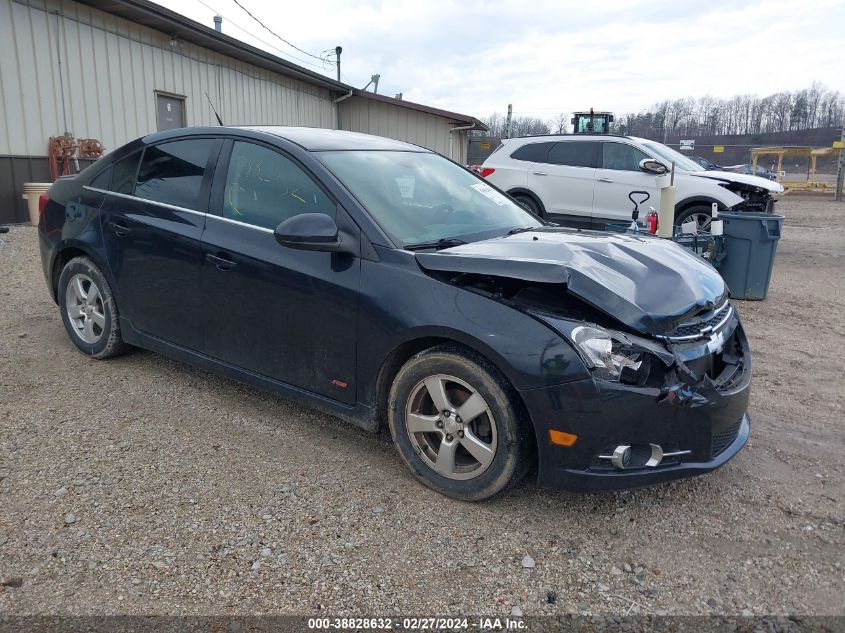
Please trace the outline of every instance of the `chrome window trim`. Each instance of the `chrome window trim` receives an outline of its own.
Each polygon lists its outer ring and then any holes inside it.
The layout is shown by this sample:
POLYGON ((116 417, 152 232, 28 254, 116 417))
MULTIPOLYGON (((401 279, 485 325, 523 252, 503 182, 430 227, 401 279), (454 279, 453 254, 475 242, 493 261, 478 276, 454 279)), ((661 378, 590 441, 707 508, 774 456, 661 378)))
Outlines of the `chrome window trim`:
POLYGON ((226 222, 252 229, 273 234, 275 230, 227 218, 207 212, 202 212, 157 201, 145 199, 139 197, 101 189, 87 185, 83 185, 84 189, 95 192, 110 195, 129 200, 138 201, 148 203, 175 211, 184 212, 216 219, 226 222))
POLYGON ((211 215, 208 213, 194 210, 153 200, 146 199, 139 197, 101 189, 89 186, 90 185, 83 185, 84 189, 129 200, 142 202, 151 204, 171 210, 182 212, 185 212, 197 215, 206 216, 211 215))
POLYGON ((228 218, 218 215, 208 214, 208 218, 210 218, 230 223, 236 225, 272 234, 276 232, 272 229, 251 224, 228 218))

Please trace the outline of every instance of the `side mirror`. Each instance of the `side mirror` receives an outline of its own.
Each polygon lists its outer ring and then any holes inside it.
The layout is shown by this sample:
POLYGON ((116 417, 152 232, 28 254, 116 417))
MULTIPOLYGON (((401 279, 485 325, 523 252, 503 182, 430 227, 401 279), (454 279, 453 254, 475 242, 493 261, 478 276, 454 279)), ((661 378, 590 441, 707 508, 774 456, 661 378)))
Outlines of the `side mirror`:
POLYGON ((663 163, 653 159, 644 159, 639 162, 639 168, 643 171, 659 175, 665 174, 669 171, 663 163))
POLYGON ((292 249, 334 252, 353 252, 349 237, 343 238, 334 219, 324 213, 306 213, 294 216, 282 222, 274 231, 275 239, 281 245, 292 249))

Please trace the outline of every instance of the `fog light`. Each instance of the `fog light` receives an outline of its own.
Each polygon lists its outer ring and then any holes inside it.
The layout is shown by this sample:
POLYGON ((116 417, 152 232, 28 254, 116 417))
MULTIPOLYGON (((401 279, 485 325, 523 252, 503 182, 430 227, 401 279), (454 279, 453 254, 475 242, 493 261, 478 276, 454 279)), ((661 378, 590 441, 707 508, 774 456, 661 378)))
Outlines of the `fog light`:
POLYGON ((615 448, 612 456, 610 457, 612 465, 616 468, 621 470, 626 468, 629 466, 631 457, 631 445, 620 445, 615 448))
POLYGON ((679 457, 691 454, 691 450, 678 450, 665 453, 660 445, 655 444, 639 445, 629 445, 623 444, 615 447, 611 455, 598 455, 599 459, 609 460, 614 467, 620 470, 642 468, 653 468, 659 466, 666 457, 679 457))

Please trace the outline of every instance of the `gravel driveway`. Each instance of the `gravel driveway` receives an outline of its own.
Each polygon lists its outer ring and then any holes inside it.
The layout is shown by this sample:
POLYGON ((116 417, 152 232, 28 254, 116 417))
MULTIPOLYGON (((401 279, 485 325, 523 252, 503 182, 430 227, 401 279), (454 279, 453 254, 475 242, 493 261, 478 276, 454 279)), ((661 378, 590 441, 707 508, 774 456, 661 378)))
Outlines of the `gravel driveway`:
POLYGON ((85 359, 70 343, 41 276, 35 228, 13 228, 0 247, 0 579, 0 614, 222 614, 255 613, 365 614, 510 614, 516 607, 526 615, 558 613, 756 613, 845 614, 845 254, 845 207, 823 198, 793 196, 780 203, 787 220, 768 301, 740 304, 755 359, 750 445, 722 470, 697 479, 625 493, 585 495, 542 489, 529 480, 496 501, 471 505, 446 499, 412 481, 385 435, 374 436, 285 400, 141 350, 108 362, 85 359))

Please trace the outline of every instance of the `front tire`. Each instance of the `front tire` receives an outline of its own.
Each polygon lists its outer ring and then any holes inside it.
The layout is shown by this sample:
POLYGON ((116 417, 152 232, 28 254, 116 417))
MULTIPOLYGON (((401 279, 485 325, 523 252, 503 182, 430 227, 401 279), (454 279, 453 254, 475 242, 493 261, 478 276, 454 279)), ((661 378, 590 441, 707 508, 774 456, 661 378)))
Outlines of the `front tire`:
POLYGON ((427 486, 447 496, 464 501, 478 501, 492 497, 520 480, 530 466, 532 444, 529 426, 521 421, 513 390, 498 370, 482 357, 454 345, 443 345, 418 353, 400 369, 391 388, 388 405, 388 421, 394 445, 415 478, 427 486))
POLYGON ((532 197, 525 195, 517 194, 513 196, 514 200, 524 208, 538 217, 542 219, 544 216, 543 212, 539 204, 532 197))
POLYGON ((691 206, 676 214, 674 222, 675 226, 679 226, 693 218, 696 220, 698 233, 705 232, 709 232, 710 226, 712 219, 712 209, 710 205, 698 204, 691 206))
POLYGON ((104 359, 124 353, 128 347, 121 338, 117 306, 110 287, 100 269, 88 257, 76 257, 68 262, 61 272, 58 283, 58 301, 63 322, 70 339, 83 354, 96 359, 104 359))

